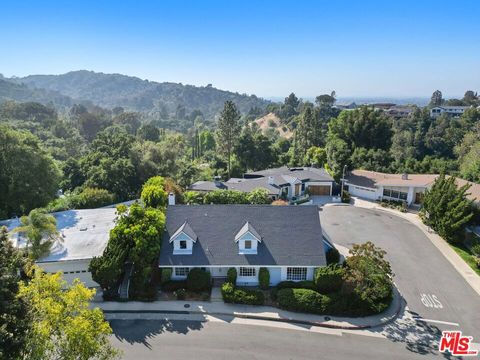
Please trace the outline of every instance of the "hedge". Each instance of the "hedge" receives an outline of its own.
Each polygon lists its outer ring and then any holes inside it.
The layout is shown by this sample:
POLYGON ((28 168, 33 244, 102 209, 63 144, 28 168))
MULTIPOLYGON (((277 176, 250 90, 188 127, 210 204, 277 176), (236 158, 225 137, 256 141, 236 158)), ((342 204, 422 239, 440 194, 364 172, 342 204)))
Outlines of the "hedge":
POLYGON ((265 290, 269 288, 270 282, 270 274, 268 269, 264 267, 261 267, 259 270, 259 276, 258 274, 259 284, 260 288, 265 290))
POLYGON ((171 280, 172 270, 171 268, 162 268, 161 271, 161 284, 163 284, 171 280))
POLYGON ((305 281, 300 281, 296 282, 292 281, 283 281, 277 284, 277 288, 279 289, 292 288, 301 288, 305 289, 316 290, 316 286, 314 282, 309 280, 303 280, 305 281))
POLYGON ((191 291, 196 292, 206 291, 210 290, 211 286, 211 277, 210 273, 206 271, 199 268, 194 268, 189 271, 186 281, 186 288, 191 291))
POLYGON ((231 303, 253 305, 263 305, 265 301, 264 293, 258 290, 239 288, 235 288, 233 284, 227 282, 223 284, 221 289, 222 297, 225 303, 231 303))
POLYGON ((175 291, 183 288, 183 289, 187 287, 187 284, 185 280, 171 280, 167 281, 161 285, 162 290, 168 292, 173 292, 175 291))
POLYGON ((317 268, 315 271, 314 279, 317 291, 323 294, 326 294, 340 291, 341 287, 342 289, 344 271, 342 267, 338 265, 330 265, 326 267, 317 268))
POLYGON ((309 289, 289 288, 285 288, 277 291, 277 300, 280 307, 286 310, 298 312, 304 312, 318 314, 327 314, 330 304, 330 298, 315 291, 309 289))
POLYGON ((227 282, 228 282, 234 285, 236 284, 237 275, 237 271, 236 268, 229 268, 227 272, 227 282))
POLYGON ((339 251, 335 248, 330 248, 326 253, 326 257, 327 265, 334 264, 338 264, 340 260, 340 255, 339 251))

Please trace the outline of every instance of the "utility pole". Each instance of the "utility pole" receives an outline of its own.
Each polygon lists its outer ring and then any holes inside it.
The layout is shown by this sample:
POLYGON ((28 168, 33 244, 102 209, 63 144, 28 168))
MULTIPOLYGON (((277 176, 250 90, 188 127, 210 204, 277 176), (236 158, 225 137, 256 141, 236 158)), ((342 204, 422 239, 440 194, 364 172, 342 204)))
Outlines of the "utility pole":
POLYGON ((344 187, 345 174, 347 166, 346 163, 343 168, 341 183, 341 199, 343 199, 344 187))

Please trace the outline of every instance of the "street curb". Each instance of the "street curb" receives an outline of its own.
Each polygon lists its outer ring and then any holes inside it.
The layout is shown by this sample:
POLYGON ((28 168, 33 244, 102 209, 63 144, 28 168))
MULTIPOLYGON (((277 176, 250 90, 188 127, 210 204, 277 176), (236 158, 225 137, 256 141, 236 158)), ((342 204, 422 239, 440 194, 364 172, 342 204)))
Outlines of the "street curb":
POLYGON ((399 315, 404 307, 404 300, 396 288, 394 288, 395 295, 398 299, 398 303, 395 312, 384 321, 371 325, 354 325, 346 326, 330 324, 320 322, 303 320, 290 318, 279 318, 264 316, 254 315, 239 313, 210 312, 183 310, 101 310, 106 314, 136 314, 134 313, 142 314, 191 315, 205 315, 230 316, 244 319, 259 320, 306 325, 333 329, 348 330, 363 330, 386 325, 394 321, 399 315))

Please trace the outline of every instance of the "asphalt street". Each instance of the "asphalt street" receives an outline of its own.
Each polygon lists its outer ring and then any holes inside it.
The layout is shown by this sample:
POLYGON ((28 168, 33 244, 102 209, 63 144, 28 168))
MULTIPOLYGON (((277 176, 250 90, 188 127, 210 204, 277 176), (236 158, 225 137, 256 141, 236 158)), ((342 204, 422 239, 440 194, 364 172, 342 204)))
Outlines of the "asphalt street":
POLYGON ((371 241, 385 250, 395 275, 394 280, 410 311, 415 315, 427 320, 425 324, 433 330, 462 330, 465 335, 473 336, 473 342, 480 343, 480 298, 477 294, 420 229, 405 219, 383 211, 367 209, 350 206, 330 206, 322 208, 320 216, 323 229, 333 242, 350 248, 355 243, 361 243, 371 241))
POLYGON ((115 320, 111 322, 113 330, 112 345, 124 351, 124 360, 175 359, 201 360, 232 359, 334 359, 338 360, 365 359, 418 359, 441 358, 443 356, 433 353, 421 353, 406 350, 403 343, 374 337, 345 334, 340 336, 251 325, 245 325, 211 322, 147 320, 115 320))

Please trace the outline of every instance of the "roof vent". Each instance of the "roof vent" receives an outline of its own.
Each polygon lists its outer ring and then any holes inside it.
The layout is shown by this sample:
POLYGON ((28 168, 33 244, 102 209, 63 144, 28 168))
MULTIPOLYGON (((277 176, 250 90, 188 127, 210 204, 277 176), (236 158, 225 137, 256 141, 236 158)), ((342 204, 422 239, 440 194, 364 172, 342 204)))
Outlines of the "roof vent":
POLYGON ((82 227, 81 226, 80 231, 87 231, 88 228, 85 226, 86 227, 82 227))
POLYGON ((274 177, 272 176, 268 176, 268 184, 270 185, 274 185, 274 177))

